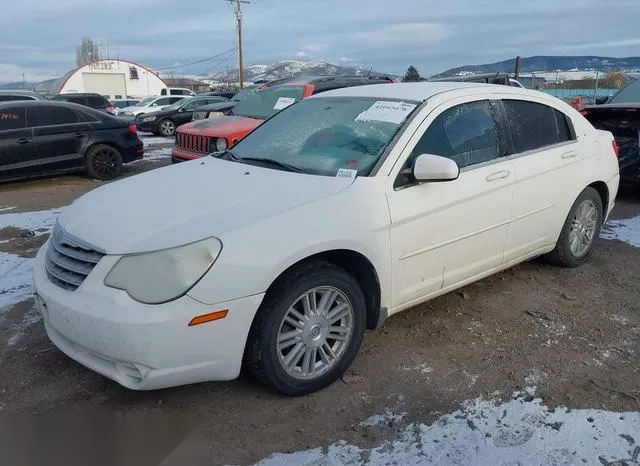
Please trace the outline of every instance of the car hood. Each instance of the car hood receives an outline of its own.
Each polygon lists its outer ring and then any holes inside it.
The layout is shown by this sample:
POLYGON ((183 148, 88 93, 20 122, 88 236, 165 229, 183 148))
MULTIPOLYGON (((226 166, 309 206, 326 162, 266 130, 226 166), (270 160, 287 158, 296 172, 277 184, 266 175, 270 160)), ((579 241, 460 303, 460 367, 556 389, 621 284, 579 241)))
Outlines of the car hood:
POLYGON ((86 194, 67 207, 59 218, 60 225, 71 235, 108 254, 123 254, 144 252, 173 247, 213 236, 218 236, 304 204, 329 196, 345 189, 352 184, 354 179, 303 174, 272 169, 206 157, 201 159, 161 168, 105 185, 86 194))
POLYGON ((194 121, 181 126, 180 125, 179 132, 186 132, 193 135, 199 135, 213 137, 239 138, 243 137, 261 124, 265 120, 261 120, 238 116, 219 116, 213 119, 207 119, 194 121))

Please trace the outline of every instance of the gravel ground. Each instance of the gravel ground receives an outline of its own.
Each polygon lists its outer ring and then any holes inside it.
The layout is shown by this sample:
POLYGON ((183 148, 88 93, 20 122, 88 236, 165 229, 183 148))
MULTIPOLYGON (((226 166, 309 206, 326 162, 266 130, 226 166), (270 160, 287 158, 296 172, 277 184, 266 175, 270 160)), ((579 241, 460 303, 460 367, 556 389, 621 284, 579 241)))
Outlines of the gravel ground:
MULTIPOLYGON (((605 449, 601 461, 593 451, 568 452, 570 461, 564 462, 562 454, 539 456, 536 450, 515 450, 530 460, 520 464, 604 464, 627 457, 630 464, 639 464, 640 420, 636 418, 640 404, 640 192, 624 191, 588 265, 570 270, 552 267, 537 259, 390 318, 381 330, 368 332, 360 354, 342 381, 308 397, 286 398, 272 394, 245 377, 229 383, 211 383, 153 392, 130 392, 71 361, 49 343, 29 295, 29 261, 46 238, 57 209, 102 183, 77 176, 69 176, 0 186, 0 408, 1 412, 14 414, 64 412, 73 415, 179 416, 194 418, 178 440, 152 463, 169 454, 164 464, 250 464, 280 451, 263 464, 355 464, 361 462, 411 464, 476 464, 480 449, 455 456, 461 446, 453 441, 437 459, 430 445, 437 438, 418 430, 441 424, 445 413, 453 413, 449 419, 462 419, 471 430, 463 435, 493 435, 490 427, 477 430, 468 410, 453 415, 470 400, 482 400, 485 418, 501 417, 490 408, 503 401, 512 412, 549 420, 535 426, 573 426, 576 418, 552 418, 540 405, 588 410, 585 418, 602 420, 598 432, 610 432, 622 445, 618 455, 605 449), (628 413, 619 427, 605 416, 623 417, 611 413, 628 413), (396 452, 402 445, 401 438, 418 453, 396 452), (529 408, 512 408, 514 391, 520 404, 529 408), (24 288, 6 291, 11 280, 24 288), (23 228, 34 229, 35 236, 24 236, 23 228)), ((169 141, 148 139, 146 160, 127 166, 126 176, 166 165, 169 141)), ((568 435, 564 449, 575 450, 578 440, 568 435)), ((531 444, 528 438, 504 445, 531 444)), ((559 432, 581 432, 575 426, 559 432)), ((595 434, 585 430, 587 441, 595 434)))

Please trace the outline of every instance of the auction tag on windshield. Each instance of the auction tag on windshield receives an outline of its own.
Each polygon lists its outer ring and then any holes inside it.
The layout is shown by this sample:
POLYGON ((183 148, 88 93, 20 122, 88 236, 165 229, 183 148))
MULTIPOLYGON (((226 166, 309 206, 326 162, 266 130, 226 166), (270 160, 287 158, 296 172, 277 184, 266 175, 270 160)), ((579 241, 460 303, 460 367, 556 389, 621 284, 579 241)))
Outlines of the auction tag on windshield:
POLYGON ((296 100, 295 98, 285 97, 280 97, 276 102, 273 108, 275 110, 280 110, 285 108, 293 104, 296 100))
POLYGON ((416 108, 416 105, 402 102, 384 101, 377 101, 368 109, 358 115, 355 120, 356 122, 361 121, 378 121, 398 124, 402 123, 407 116, 416 108))
POLYGON ((357 174, 357 170, 347 169, 339 169, 337 173, 336 177, 345 178, 349 178, 351 179, 356 178, 357 174))

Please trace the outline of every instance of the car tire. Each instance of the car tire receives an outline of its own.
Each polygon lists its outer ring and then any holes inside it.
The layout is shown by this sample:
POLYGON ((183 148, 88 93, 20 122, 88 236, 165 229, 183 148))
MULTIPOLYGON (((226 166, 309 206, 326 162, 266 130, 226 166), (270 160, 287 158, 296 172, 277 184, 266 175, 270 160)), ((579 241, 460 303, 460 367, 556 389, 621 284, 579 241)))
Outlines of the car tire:
POLYGON ((115 178, 122 172, 123 160, 119 150, 112 146, 104 144, 98 144, 90 148, 85 155, 85 166, 87 174, 92 178, 103 181, 111 180, 115 178))
POLYGON ((577 267, 587 262, 591 254, 595 241, 599 236, 603 220, 603 202, 599 192, 588 186, 578 197, 572 206, 565 221, 555 248, 552 252, 546 255, 546 259, 553 264, 564 267, 577 267))
POLYGON ((157 127, 158 129, 158 133, 162 136, 167 137, 171 137, 175 135, 176 125, 174 121, 170 119, 164 119, 159 122, 157 127))
POLYGON ((341 377, 356 357, 363 340, 366 323, 366 306, 362 290, 353 276, 335 265, 321 261, 314 261, 294 268, 282 276, 267 293, 258 311, 251 328, 245 353, 245 365, 256 379, 281 394, 291 396, 305 395, 326 387, 341 377), (307 296, 307 303, 316 302, 316 313, 312 313, 304 303, 307 296), (323 296, 329 304, 323 307, 323 296))

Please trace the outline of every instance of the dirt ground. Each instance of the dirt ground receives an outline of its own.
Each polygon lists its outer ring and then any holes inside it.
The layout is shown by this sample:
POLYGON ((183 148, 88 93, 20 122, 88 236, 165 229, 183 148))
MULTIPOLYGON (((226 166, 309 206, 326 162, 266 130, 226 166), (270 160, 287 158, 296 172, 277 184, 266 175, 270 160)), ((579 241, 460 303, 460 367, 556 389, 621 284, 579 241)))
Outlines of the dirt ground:
MULTIPOLYGON (((153 392, 130 392, 75 363, 52 346, 35 314, 31 299, 0 312, 0 410, 4 413, 48 413, 194 416, 194 422, 184 431, 184 440, 162 464, 249 464, 276 452, 300 451, 342 440, 366 447, 392 437, 411 421, 427 422, 457 408, 462 401, 504 394, 534 386, 546 405, 626 411, 640 411, 640 249, 622 242, 600 239, 589 264, 570 270, 552 267, 537 259, 390 318, 381 330, 368 332, 360 354, 343 380, 316 394, 296 399, 274 395, 244 376, 230 383, 211 383, 153 392), (359 425, 363 419, 389 410, 407 412, 405 419, 374 428, 359 425)), ((101 183, 74 176, 0 186, 0 205, 17 207, 16 211, 37 211, 63 206, 101 183)), ((0 251, 32 257, 47 236, 21 237, 18 229, 0 229, 0 251)), ((640 214, 640 193, 630 191, 621 193, 613 218, 629 218, 640 214)), ((165 159, 139 163, 127 169, 129 175, 167 164, 165 159)))

